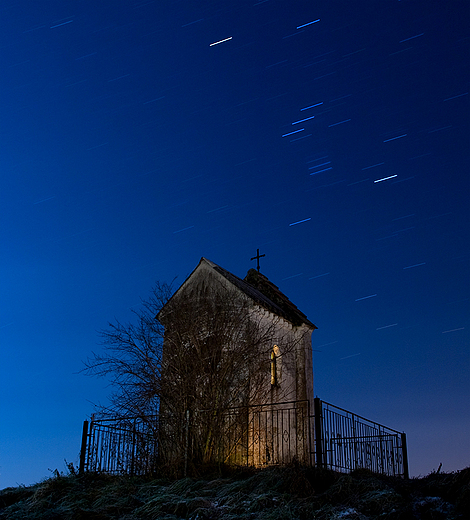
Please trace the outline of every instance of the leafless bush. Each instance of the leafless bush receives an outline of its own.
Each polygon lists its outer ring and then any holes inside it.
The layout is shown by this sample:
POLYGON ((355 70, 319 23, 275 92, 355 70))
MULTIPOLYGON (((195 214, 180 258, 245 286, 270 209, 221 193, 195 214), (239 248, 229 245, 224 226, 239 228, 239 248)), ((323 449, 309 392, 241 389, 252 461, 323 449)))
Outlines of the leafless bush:
POLYGON ((167 284, 157 284, 150 297, 135 314, 136 324, 111 323, 101 332, 104 348, 103 354, 95 354, 87 360, 85 370, 88 374, 108 378, 113 388, 109 406, 101 408, 101 415, 136 416, 146 417, 159 415, 159 438, 161 455, 176 462, 189 459, 196 464, 213 462, 220 450, 220 441, 224 436, 228 427, 234 427, 227 419, 227 412, 234 407, 263 402, 270 390, 270 355, 275 337, 284 354, 296 347, 291 339, 283 338, 276 326, 276 319, 265 320, 249 299, 238 291, 215 280, 203 287, 181 289, 172 297, 172 287, 167 284))

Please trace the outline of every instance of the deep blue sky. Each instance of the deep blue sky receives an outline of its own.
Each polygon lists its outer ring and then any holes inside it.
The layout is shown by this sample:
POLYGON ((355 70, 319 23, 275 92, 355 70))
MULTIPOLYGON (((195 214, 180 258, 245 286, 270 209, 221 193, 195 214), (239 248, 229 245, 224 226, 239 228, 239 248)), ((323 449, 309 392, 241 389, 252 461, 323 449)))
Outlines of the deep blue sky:
POLYGON ((407 0, 359 1, 202 0, 198 1, 5 1, 0 8, 0 176, 0 289, 0 488, 20 483, 30 484, 50 475, 48 469, 65 470, 64 459, 77 464, 82 422, 93 410, 92 402, 106 402, 107 384, 79 373, 88 354, 100 349, 97 331, 116 318, 124 322, 157 280, 182 282, 203 255, 241 277, 256 263, 249 260, 261 248, 261 269, 318 327, 313 336, 316 396, 408 434, 411 475, 426 474, 440 465, 445 472, 470 466, 470 417, 469 126, 469 14, 467 1, 436 2, 407 0))

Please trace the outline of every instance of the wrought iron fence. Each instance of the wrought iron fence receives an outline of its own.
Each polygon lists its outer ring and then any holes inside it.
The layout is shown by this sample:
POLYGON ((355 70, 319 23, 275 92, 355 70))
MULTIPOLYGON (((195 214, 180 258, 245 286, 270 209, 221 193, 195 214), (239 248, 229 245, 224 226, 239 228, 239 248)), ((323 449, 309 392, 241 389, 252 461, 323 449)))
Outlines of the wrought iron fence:
POLYGON ((259 467, 270 465, 279 465, 289 463, 295 460, 307 465, 311 463, 310 414, 309 401, 301 401, 289 402, 233 408, 224 413, 224 433, 219 438, 216 450, 216 460, 233 465, 245 465, 259 467))
POLYGON ((315 459, 317 464, 337 471, 349 471, 360 468, 365 468, 381 474, 401 476, 408 478, 408 467, 406 441, 406 435, 390 428, 369 420, 316 398, 314 402, 315 428, 315 459))
POLYGON ((140 475, 152 473, 157 462, 159 448, 158 417, 135 418, 120 418, 92 420, 88 426, 88 420, 84 423, 80 464, 80 470, 110 473, 114 474, 125 473, 133 475, 140 475))
POLYGON ((155 416, 147 417, 103 419, 84 423, 80 461, 80 471, 95 471, 111 473, 146 474, 153 473, 159 465, 167 463, 178 464, 186 475, 188 464, 195 465, 206 462, 260 467, 287 464, 295 460, 304 465, 315 465, 344 472, 359 468, 366 468, 378 473, 408 477, 408 470, 405 434, 379 424, 315 398, 312 416, 309 400, 231 408, 218 417, 213 411, 195 411, 188 413, 178 422, 155 416))
POLYGON ((182 466, 186 474, 188 464, 209 463, 215 462, 232 465, 261 466, 285 464, 297 460, 304 464, 310 464, 311 450, 309 401, 298 401, 267 405, 256 405, 232 408, 223 412, 221 421, 212 411, 198 411, 188 412, 176 428, 174 420, 164 420, 156 416, 128 418, 100 419, 84 422, 80 463, 80 471, 94 471, 112 473, 146 474, 152 472, 160 462, 182 466))

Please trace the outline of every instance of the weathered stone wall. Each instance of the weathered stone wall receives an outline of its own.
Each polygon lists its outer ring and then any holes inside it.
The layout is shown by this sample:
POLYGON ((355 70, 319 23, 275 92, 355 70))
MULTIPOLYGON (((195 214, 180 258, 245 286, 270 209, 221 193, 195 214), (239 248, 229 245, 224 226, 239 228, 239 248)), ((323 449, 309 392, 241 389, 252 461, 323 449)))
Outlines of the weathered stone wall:
MULTIPOLYGON (((174 303, 182 299, 186 302, 195 299, 226 291, 228 300, 232 298, 246 304, 253 324, 253 334, 257 334, 263 341, 255 342, 260 362, 255 365, 259 372, 255 378, 251 367, 247 367, 246 375, 250 378, 248 424, 244 443, 249 462, 256 466, 277 463, 290 463, 294 458, 308 464, 310 453, 310 440, 309 415, 313 415, 313 370, 311 336, 314 328, 305 324, 294 326, 286 319, 266 309, 254 301, 206 262, 201 262, 176 293, 174 303), (273 361, 275 370, 275 376, 273 379, 273 361), (273 350, 275 360, 271 357, 273 350)), ((238 345, 234 344, 227 347, 236 349, 238 345)))
POLYGON ((279 353, 276 360, 277 378, 277 384, 272 386, 270 373, 267 373, 265 390, 260 397, 263 404, 267 402, 276 403, 303 400, 313 400, 313 368, 311 338, 312 330, 304 325, 293 327, 289 322, 258 306, 254 306, 252 313, 254 321, 261 324, 262 329, 273 331, 266 335, 272 335, 270 350, 259 354, 266 356, 266 364, 271 363, 271 350, 274 346, 278 347, 279 353), (265 397, 269 396, 268 402, 265 397))
POLYGON ((266 371, 265 384, 263 388, 250 404, 255 406, 250 412, 249 447, 249 457, 255 466, 277 463, 282 464, 290 463, 295 459, 302 463, 310 464, 310 435, 312 434, 309 415, 313 415, 313 368, 311 339, 312 329, 306 326, 293 327, 289 322, 256 305, 252 311, 254 320, 262 324, 262 328, 268 330, 274 327, 270 348, 259 354, 266 357, 266 363, 271 363, 271 349, 275 346, 276 360, 276 384, 272 384, 271 371, 266 371))

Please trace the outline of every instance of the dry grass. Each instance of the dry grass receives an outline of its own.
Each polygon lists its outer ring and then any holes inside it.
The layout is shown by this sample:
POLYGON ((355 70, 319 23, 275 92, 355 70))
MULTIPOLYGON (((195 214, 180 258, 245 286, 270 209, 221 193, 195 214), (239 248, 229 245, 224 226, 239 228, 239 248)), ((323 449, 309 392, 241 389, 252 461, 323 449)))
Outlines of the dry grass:
POLYGON ((457 519, 470 518, 470 468, 450 474, 432 473, 424 478, 405 480, 379 476, 363 470, 346 475, 318 469, 292 466, 224 475, 208 475, 204 478, 189 478, 177 480, 123 477, 94 474, 57 476, 30 487, 8 488, 0 492, 0 520, 26 519, 51 520, 85 519, 98 520, 118 519, 123 520, 187 519, 196 520, 276 520, 387 519, 457 519))

